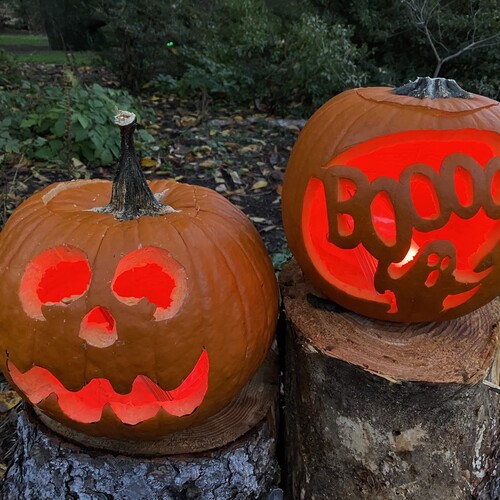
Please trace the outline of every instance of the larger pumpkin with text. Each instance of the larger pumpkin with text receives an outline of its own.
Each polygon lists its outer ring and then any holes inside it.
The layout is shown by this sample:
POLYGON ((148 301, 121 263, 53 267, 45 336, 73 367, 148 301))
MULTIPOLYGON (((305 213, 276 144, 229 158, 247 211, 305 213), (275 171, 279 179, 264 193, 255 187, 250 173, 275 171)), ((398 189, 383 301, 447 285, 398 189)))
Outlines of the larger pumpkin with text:
POLYGON ((500 291, 500 104, 493 100, 464 92, 455 82, 442 79, 420 79, 396 90, 384 87, 349 90, 330 100, 313 115, 298 138, 287 167, 283 191, 283 219, 289 246, 306 276, 318 290, 332 300, 356 312, 380 319, 410 322, 450 319, 470 312, 496 297, 500 291))

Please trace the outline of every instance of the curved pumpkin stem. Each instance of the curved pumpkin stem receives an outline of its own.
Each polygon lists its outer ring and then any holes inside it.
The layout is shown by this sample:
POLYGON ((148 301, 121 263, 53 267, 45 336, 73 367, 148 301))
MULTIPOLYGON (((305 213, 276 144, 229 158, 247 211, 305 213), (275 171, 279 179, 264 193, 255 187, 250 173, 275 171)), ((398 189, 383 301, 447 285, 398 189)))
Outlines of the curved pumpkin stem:
POLYGON ((406 84, 394 89, 395 94, 418 98, 420 99, 427 98, 433 99, 452 98, 467 98, 471 97, 470 93, 464 90, 452 79, 423 77, 419 77, 414 81, 406 84))
POLYGON ((109 204, 98 211, 112 214, 116 219, 128 220, 144 216, 152 216, 175 212, 173 208, 158 201, 150 190, 141 167, 136 157, 133 138, 136 122, 134 113, 119 110, 115 118, 115 123, 120 126, 121 138, 121 151, 118 170, 113 181, 112 194, 109 204))

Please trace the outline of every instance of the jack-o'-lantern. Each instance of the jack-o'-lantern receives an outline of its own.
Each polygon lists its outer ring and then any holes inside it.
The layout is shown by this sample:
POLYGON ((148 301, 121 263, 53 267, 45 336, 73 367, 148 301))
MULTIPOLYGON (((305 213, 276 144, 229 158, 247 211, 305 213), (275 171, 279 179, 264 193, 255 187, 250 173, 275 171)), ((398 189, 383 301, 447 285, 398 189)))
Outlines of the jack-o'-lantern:
POLYGON ((113 183, 102 180, 83 180, 54 184, 29 198, 12 215, 0 236, 0 334, 2 371, 14 386, 46 415, 72 428, 91 435, 122 439, 150 439, 191 426, 220 411, 242 388, 264 360, 274 334, 278 305, 277 286, 273 268, 260 236, 241 211, 211 189, 162 180, 147 183, 135 156, 132 137, 135 115, 121 111, 117 118, 123 136, 120 169, 113 183))
POLYGON ((453 80, 420 78, 397 89, 383 87, 354 89, 342 93, 326 103, 310 118, 294 146, 287 168, 283 190, 283 220, 289 246, 308 280, 326 297, 350 310, 378 319, 406 322, 445 320, 463 315, 494 299, 500 291, 500 105, 496 101, 463 91, 453 80))

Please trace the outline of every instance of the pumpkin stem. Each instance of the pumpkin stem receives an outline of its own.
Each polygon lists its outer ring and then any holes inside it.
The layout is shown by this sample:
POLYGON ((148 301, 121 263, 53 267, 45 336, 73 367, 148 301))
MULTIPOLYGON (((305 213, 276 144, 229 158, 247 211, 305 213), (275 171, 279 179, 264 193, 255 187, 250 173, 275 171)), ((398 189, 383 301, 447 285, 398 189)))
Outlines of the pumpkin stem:
POLYGON ((420 99, 427 98, 433 99, 452 98, 467 98, 471 97, 470 93, 464 90, 452 79, 423 77, 419 77, 414 81, 403 85, 393 90, 395 94, 418 98, 420 99))
POLYGON ((136 157, 133 138, 136 122, 134 113, 119 110, 115 118, 115 123, 120 126, 121 138, 121 151, 118 170, 113 181, 111 200, 108 205, 97 210, 102 213, 111 213, 116 219, 128 220, 148 215, 152 216, 175 212, 173 208, 158 201, 148 186, 144 173, 136 157))

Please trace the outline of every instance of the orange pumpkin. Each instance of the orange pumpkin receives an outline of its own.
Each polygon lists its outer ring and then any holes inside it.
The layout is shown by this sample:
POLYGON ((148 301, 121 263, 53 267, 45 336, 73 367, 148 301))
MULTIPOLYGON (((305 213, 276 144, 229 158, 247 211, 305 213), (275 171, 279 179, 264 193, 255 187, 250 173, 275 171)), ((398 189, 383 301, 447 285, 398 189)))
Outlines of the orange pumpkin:
POLYGON ((500 104, 493 100, 465 92, 452 80, 426 78, 417 80, 398 89, 382 87, 349 90, 328 101, 309 120, 294 146, 287 168, 283 190, 283 222, 290 248, 308 280, 328 298, 353 311, 379 319, 408 322, 450 319, 468 313, 496 297, 500 291, 500 104))
POLYGON ((101 180, 83 180, 53 184, 25 201, 10 218, 0 236, 0 337, 2 369, 7 378, 29 401, 55 420, 87 434, 113 438, 150 439, 191 426, 221 410, 242 388, 264 360, 274 334, 278 307, 278 292, 273 268, 259 235, 243 213, 218 194, 208 189, 164 180, 147 183, 135 157, 132 140, 133 118, 123 113, 117 118, 122 126, 121 169, 113 183, 101 180))

